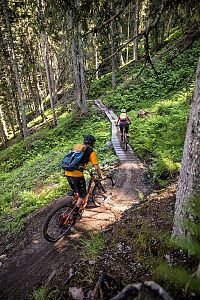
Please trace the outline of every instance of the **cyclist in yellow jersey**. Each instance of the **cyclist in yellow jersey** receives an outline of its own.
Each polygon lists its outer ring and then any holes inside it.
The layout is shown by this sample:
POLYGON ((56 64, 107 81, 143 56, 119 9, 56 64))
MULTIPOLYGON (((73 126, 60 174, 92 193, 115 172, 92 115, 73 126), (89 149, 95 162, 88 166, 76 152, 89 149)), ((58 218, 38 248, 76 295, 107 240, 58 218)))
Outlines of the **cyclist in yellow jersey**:
POLYGON ((123 138, 123 128, 124 128, 128 138, 129 123, 130 125, 131 123, 130 119, 129 117, 127 113, 126 114, 126 109, 121 109, 121 111, 120 116, 119 114, 116 124, 117 125, 121 126, 120 127, 121 137, 121 141, 123 138))
MULTIPOLYGON (((67 178, 69 184, 73 192, 75 192, 79 194, 79 198, 77 202, 77 206, 74 210, 72 215, 76 218, 79 217, 79 208, 83 205, 83 201, 87 194, 86 187, 86 182, 85 180, 83 171, 81 171, 81 167, 79 170, 70 171, 66 171, 65 174, 67 178)), ((80 166, 82 166, 82 169, 86 168, 86 167, 89 161, 92 164, 100 178, 103 178, 101 170, 99 166, 96 153, 93 149, 93 147, 96 141, 95 137, 91 135, 86 135, 84 138, 84 144, 79 144, 74 147, 75 150, 81 150, 84 146, 85 150, 83 156, 81 159, 80 166)))

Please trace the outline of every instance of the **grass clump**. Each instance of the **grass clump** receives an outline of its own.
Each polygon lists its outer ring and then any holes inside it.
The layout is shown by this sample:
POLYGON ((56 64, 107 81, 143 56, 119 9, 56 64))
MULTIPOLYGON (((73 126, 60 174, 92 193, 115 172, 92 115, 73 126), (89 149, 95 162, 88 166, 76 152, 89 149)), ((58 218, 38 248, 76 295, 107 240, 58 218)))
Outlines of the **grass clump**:
POLYGON ((81 257, 86 260, 94 260, 100 255, 102 250, 103 250, 105 243, 105 239, 104 235, 100 232, 94 233, 90 232, 89 237, 84 238, 86 237, 80 239, 81 249, 81 257))
POLYGON ((30 300, 55 300, 56 298, 53 292, 50 292, 48 288, 44 286, 45 287, 41 287, 37 289, 33 292, 33 294, 30 298, 30 300))
POLYGON ((100 257, 105 246, 105 236, 101 233, 103 232, 90 232, 88 235, 83 237, 79 239, 79 245, 76 250, 77 251, 79 252, 79 255, 81 259, 76 268, 75 276, 70 283, 71 287, 75 284, 77 286, 81 286, 93 283, 96 275, 95 270, 95 264, 96 260, 100 257))

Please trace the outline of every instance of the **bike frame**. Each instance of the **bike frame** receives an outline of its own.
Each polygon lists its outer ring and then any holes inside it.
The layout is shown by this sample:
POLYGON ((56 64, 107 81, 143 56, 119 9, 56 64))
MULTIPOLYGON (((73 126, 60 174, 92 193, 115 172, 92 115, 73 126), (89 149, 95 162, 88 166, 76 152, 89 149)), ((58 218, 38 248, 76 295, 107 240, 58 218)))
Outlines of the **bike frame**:
MULTIPOLYGON (((83 201, 83 203, 81 207, 80 206, 81 214, 82 214, 87 204, 89 196, 91 191, 93 181, 94 183, 96 179, 96 176, 92 171, 88 170, 88 171, 90 175, 89 184, 87 190, 87 194, 83 201)), ((74 209, 79 198, 79 194, 78 193, 74 193, 73 200, 73 208, 72 210, 69 214, 64 222, 64 225, 66 225, 70 223, 71 221, 70 222, 70 217, 72 214, 73 209, 74 209)))
MULTIPOLYGON (((127 133, 125 131, 125 126, 123 126, 122 129, 123 129, 122 134, 122 141, 125 145, 125 150, 126 152, 128 148, 128 144, 127 133)), ((121 126, 118 124, 116 124, 116 126, 121 126)))
MULTIPOLYGON (((57 242, 61 238, 67 235, 71 228, 73 226, 80 220, 86 206, 88 202, 89 196, 91 194, 91 199, 96 206, 96 195, 105 196, 106 191, 96 173, 87 169, 90 176, 88 180, 87 189, 87 194, 83 201, 79 211, 80 217, 74 218, 73 213, 77 202, 79 198, 79 194, 75 192, 72 198, 73 201, 62 203, 58 207, 54 208, 47 218, 43 227, 43 234, 45 239, 50 242, 57 242)), ((111 175, 107 175, 104 179, 108 178, 111 182, 113 188, 114 183, 111 175)), ((99 205, 98 201, 97 202, 99 205)))
POLYGON ((128 146, 127 133, 125 131, 125 126, 121 127, 123 128, 122 135, 122 141, 125 145, 125 150, 126 152, 128 147, 126 146, 128 146))

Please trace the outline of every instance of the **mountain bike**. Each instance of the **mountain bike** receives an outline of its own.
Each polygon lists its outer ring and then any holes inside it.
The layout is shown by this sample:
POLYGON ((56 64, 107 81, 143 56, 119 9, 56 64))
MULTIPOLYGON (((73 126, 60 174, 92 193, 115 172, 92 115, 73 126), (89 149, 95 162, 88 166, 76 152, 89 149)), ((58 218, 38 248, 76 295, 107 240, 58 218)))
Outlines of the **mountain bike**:
MULTIPOLYGON (((121 128, 123 129, 121 139, 121 141, 124 145, 124 150, 127 151, 128 149, 128 139, 126 131, 126 125, 125 125, 121 128)), ((117 125, 115 126, 119 126, 121 125, 117 125)))
POLYGON ((64 203, 60 203, 60 205, 52 210, 45 221, 43 228, 43 235, 45 239, 49 242, 56 242, 63 237, 67 236, 71 229, 77 222, 81 220, 83 213, 85 209, 89 203, 93 203, 93 206, 99 206, 107 201, 111 196, 113 188, 115 184, 113 177, 109 174, 105 175, 103 180, 100 180, 97 174, 91 170, 87 170, 89 174, 89 179, 87 182, 87 195, 84 200, 82 205, 80 208, 80 217, 76 219, 73 218, 73 211, 76 206, 79 197, 78 193, 74 193, 70 199, 64 203), (108 190, 111 193, 108 197, 108 190))
POLYGON ((125 130, 125 126, 123 126, 122 137, 122 141, 124 145, 125 151, 127 151, 128 147, 128 141, 127 134, 125 130))

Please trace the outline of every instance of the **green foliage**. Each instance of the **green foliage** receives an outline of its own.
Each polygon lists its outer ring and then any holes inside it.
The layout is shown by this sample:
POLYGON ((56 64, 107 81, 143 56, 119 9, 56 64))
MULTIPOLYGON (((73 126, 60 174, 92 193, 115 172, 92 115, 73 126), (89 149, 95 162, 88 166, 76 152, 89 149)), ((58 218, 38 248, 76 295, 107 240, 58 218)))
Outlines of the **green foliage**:
POLYGON ((53 296, 55 296, 53 292, 50 292, 48 288, 46 287, 42 287, 38 289, 36 289, 33 293, 33 294, 30 298, 30 300, 52 300, 57 298, 53 296))
MULTIPOLYGON (((109 86, 109 81, 107 87, 107 92, 102 99, 105 104, 109 107, 113 107, 117 115, 122 107, 126 107, 132 122, 129 132, 129 140, 137 155, 147 162, 150 166, 149 170, 155 180, 161 185, 166 185, 173 179, 175 174, 179 172, 187 123, 187 118, 194 88, 195 72, 199 56, 200 44, 198 40, 193 46, 177 56, 173 61, 173 65, 169 67, 166 63, 168 52, 164 47, 160 52, 154 56, 153 61, 155 68, 159 74, 160 80, 156 77, 154 72, 150 66, 146 67, 140 76, 140 81, 133 80, 139 72, 142 65, 139 63, 133 68, 131 64, 126 65, 120 69, 117 75, 117 80, 118 84, 116 89, 113 93, 109 86), (141 110, 149 112, 149 115, 145 118, 138 118, 137 113, 141 110)), ((91 88, 91 93, 95 94, 96 91, 101 89, 101 79, 94 82, 91 88)), ((181 32, 175 29, 174 34, 179 36, 181 32)), ((172 46, 174 37, 170 37, 170 42, 172 46)), ((102 85, 105 86, 105 80, 102 85)))
POLYGON ((182 238, 178 238, 171 240, 168 244, 172 250, 171 251, 172 253, 171 258, 169 263, 163 262, 156 268, 156 273, 164 279, 168 285, 171 285, 171 288, 179 289, 183 289, 185 292, 185 296, 188 292, 193 293, 200 295, 200 279, 198 275, 197 269, 199 264, 200 258, 200 194, 191 200, 188 210, 190 216, 185 223, 185 228, 187 232, 187 236, 182 238))
POLYGON ((60 166, 60 162, 65 153, 70 151, 74 144, 83 142, 84 135, 90 133, 95 135, 97 139, 96 148, 99 161, 101 164, 105 164, 111 163, 116 160, 116 156, 113 151, 106 146, 106 142, 110 139, 110 125, 104 116, 96 114, 96 112, 91 109, 90 113, 85 117, 81 117, 74 113, 65 113, 60 116, 58 126, 51 130, 47 128, 42 129, 29 137, 24 141, 11 146, 7 149, 0 152, 0 159, 2 171, 0 174, 0 220, 1 228, 8 230, 19 231, 23 223, 24 217, 40 207, 42 207, 53 199, 60 197, 65 193, 68 187, 67 181, 63 176, 60 166), (9 222, 5 222, 9 219, 9 222))
POLYGON ((90 232, 88 235, 81 238, 79 238, 79 244, 78 249, 81 260, 76 269, 76 276, 72 280, 71 284, 75 284, 76 286, 79 284, 81 285, 86 284, 90 284, 94 282, 95 274, 95 262, 98 257, 102 255, 101 254, 105 245, 105 236, 101 233, 103 232, 90 232))
POLYGON ((87 265, 87 270, 85 266, 79 266, 76 271, 76 276, 74 280, 72 280, 71 284, 73 284, 77 286, 77 281, 80 285, 87 284, 92 284, 94 282, 95 274, 95 269, 94 265, 89 265, 88 267, 87 265))
MULTIPOLYGON (((120 69, 117 74, 117 87, 115 91, 111 91, 111 74, 103 75, 100 80, 96 80, 91 84, 90 97, 95 98, 103 95, 103 100, 108 107, 114 108, 116 115, 122 107, 126 107, 132 122, 129 133, 129 140, 137 155, 148 163, 151 175, 159 184, 164 185, 174 178, 175 174, 179 172, 187 121, 188 112, 194 86, 194 77, 190 77, 196 69, 200 46, 198 41, 191 47, 175 58, 172 66, 166 65, 168 54, 164 48, 152 58, 154 65, 159 75, 159 81, 151 67, 145 67, 138 81, 134 79, 142 67, 142 61, 135 64, 131 62, 120 69), (137 118, 137 112, 143 110, 150 112, 146 118, 137 118)), ((100 164, 111 164, 117 160, 114 151, 106 146, 106 142, 110 139, 110 124, 103 115, 98 113, 92 107, 86 117, 73 112, 69 105, 67 112, 62 113, 63 107, 59 109, 58 125, 53 129, 49 129, 48 125, 41 129, 37 129, 38 119, 32 120, 29 126, 34 126, 35 132, 23 141, 16 142, 8 148, 0 152, 0 179, 1 183, 0 190, 0 219, 1 225, 11 228, 16 228, 20 227, 25 216, 34 210, 44 205, 56 197, 63 195, 68 186, 60 171, 60 161, 64 154, 70 150, 74 144, 82 142, 83 136, 89 133, 94 134, 97 139, 96 148, 100 164), (11 222, 5 222, 8 218, 11 222)), ((169 41, 172 46, 172 37, 169 41)))
POLYGON ((101 232, 96 232, 98 233, 90 233, 89 237, 81 238, 80 241, 82 247, 81 254, 82 258, 88 260, 94 260, 99 256, 101 252, 104 247, 105 242, 105 238, 101 232))
POLYGON ((189 283, 188 290, 191 292, 195 292, 199 294, 200 292, 200 279, 195 277, 193 278, 192 279, 192 274, 187 271, 186 269, 178 267, 173 267, 173 268, 167 265, 162 265, 157 268, 157 272, 161 275, 162 273, 163 280, 164 278, 167 282, 167 283, 172 285, 176 290, 184 288, 186 288, 189 283))

